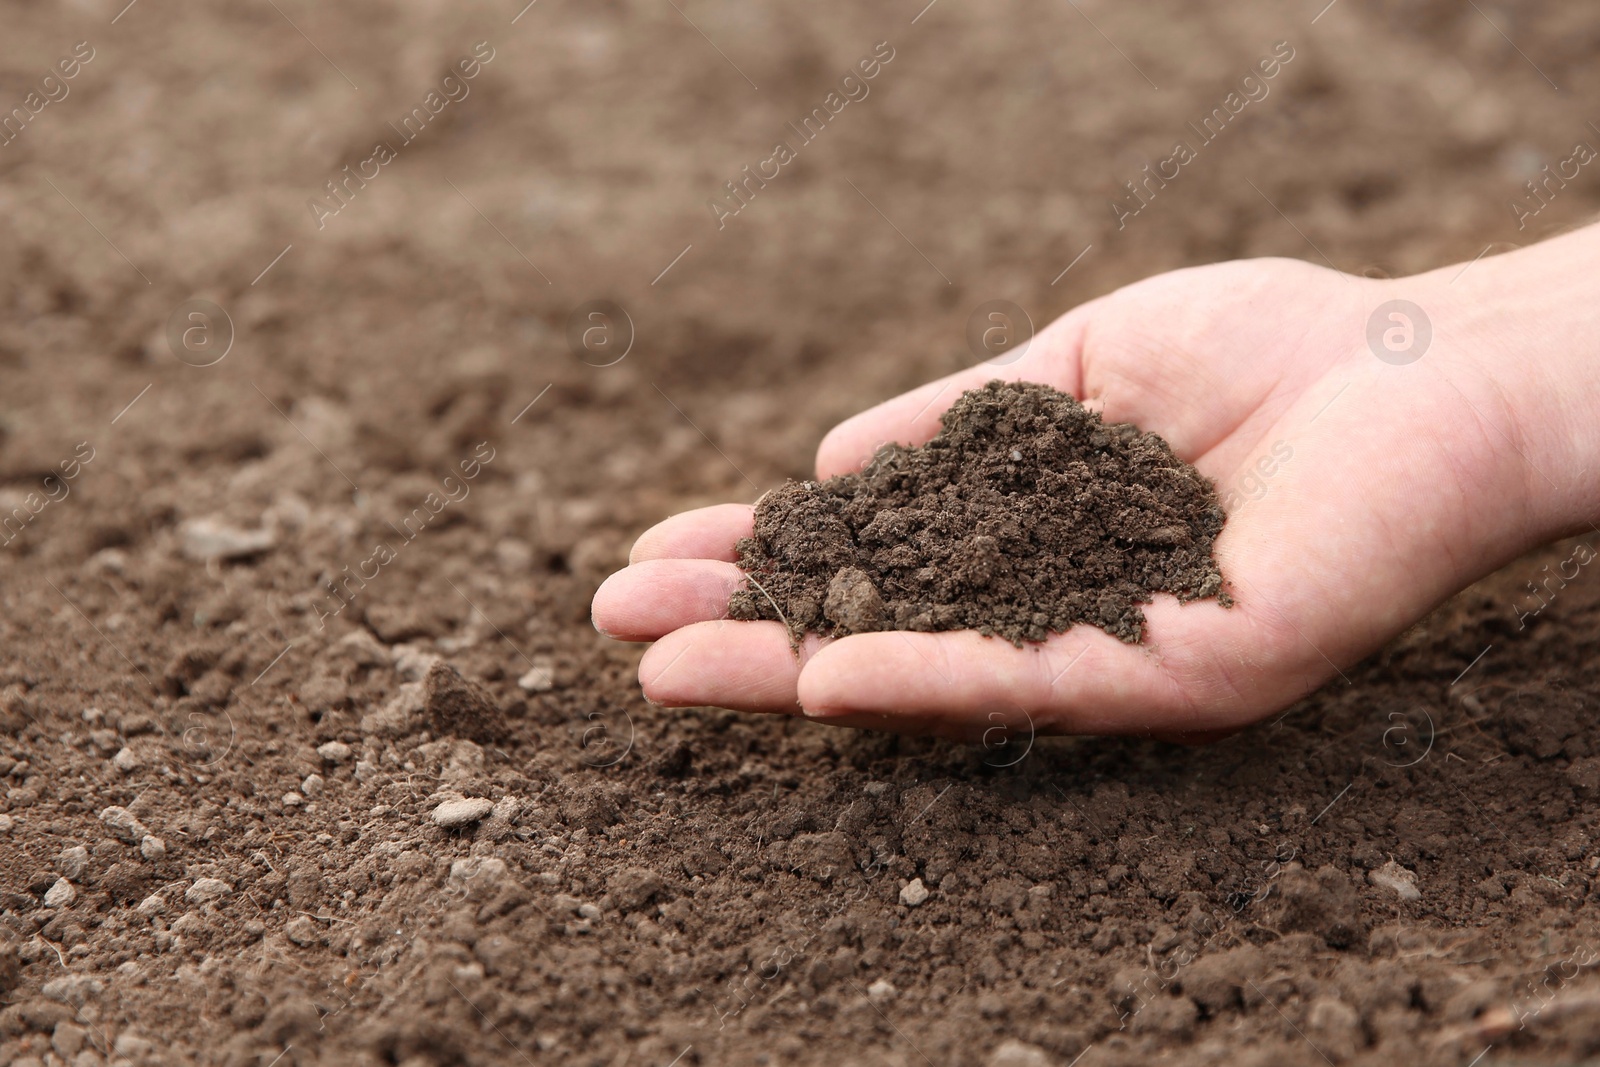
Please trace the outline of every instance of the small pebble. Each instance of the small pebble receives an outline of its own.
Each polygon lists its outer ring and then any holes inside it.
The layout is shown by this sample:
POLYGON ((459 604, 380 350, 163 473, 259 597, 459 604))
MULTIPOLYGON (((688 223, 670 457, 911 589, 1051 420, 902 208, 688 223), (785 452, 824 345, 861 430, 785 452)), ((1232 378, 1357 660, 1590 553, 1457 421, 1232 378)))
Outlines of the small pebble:
POLYGON ((881 978, 871 983, 867 988, 867 995, 871 1000, 876 1001, 891 999, 897 995, 898 991, 896 987, 886 979, 881 978))
POLYGON ((466 798, 446 801, 433 810, 432 818, 436 825, 447 829, 460 828, 476 822, 490 814, 494 807, 493 802, 485 798, 466 798))
POLYGON ((200 518, 183 522, 179 532, 183 550, 189 558, 202 562, 211 559, 240 559, 259 554, 274 546, 276 538, 271 529, 244 530, 212 518, 200 518))
POLYGON ((89 854, 86 847, 80 845, 66 848, 62 850, 57 859, 57 870, 61 875, 70 880, 81 880, 89 862, 89 854))
POLYGON ((301 784, 301 793, 308 797, 314 797, 320 795, 325 787, 325 781, 322 776, 314 773, 307 776, 301 784))
POLYGON ((330 763, 341 763, 348 759, 352 753, 351 745, 338 741, 330 741, 318 747, 317 751, 320 757, 330 763))
POLYGON ((435 662, 439 661, 440 657, 414 645, 404 644, 395 646, 391 651, 395 671, 404 679, 418 681, 425 677, 435 662))
POLYGON ((306 798, 298 792, 286 792, 281 799, 283 804, 287 807, 299 807, 305 803, 306 798))
POLYGON ((12 829, 14 825, 14 820, 12 816, 4 814, 0 814, 0 833, 9 833, 12 829))
POLYGON ((115 1040, 113 1048, 118 1056, 129 1060, 140 1061, 149 1057, 156 1051, 156 1044, 152 1041, 132 1032, 124 1031, 115 1040))
POLYGON ((87 1031, 83 1028, 63 1019, 54 1026, 50 1047, 65 1061, 71 1061, 83 1049, 87 1036, 87 1031))
POLYGON ((519 678, 519 686, 527 692, 546 692, 554 688, 554 675, 553 666, 548 662, 536 660, 532 668, 519 678))
POLYGON ((317 944, 320 940, 321 933, 316 923, 310 917, 302 916, 288 922, 284 928, 284 934, 291 941, 300 946, 307 947, 317 944))
POLYGON ((500 884, 510 877, 509 867, 504 860, 494 856, 475 856, 458 859, 452 862, 449 873, 450 882, 462 885, 494 886, 500 884))
POLYGON ((202 904, 209 903, 231 894, 234 889, 226 882, 216 878, 207 877, 196 880, 185 893, 185 900, 192 904, 202 904))
POLYGON ((142 767, 142 762, 128 747, 122 747, 111 760, 116 768, 124 773, 133 773, 142 767))
POLYGON ((49 908, 65 908, 71 906, 77 898, 77 892, 73 885, 65 878, 58 878, 55 882, 46 892, 43 899, 44 905, 49 908))
POLYGON ((1008 1039, 1000 1044, 991 1054, 986 1063, 986 1067, 1051 1067, 1056 1062, 1046 1050, 1039 1046, 1030 1044, 1014 1039, 1008 1039))
POLYGON ((153 835, 145 835, 140 844, 140 853, 145 860, 155 862, 164 858, 166 854, 166 847, 163 839, 153 835))
POLYGON ((1370 884, 1392 890, 1402 901, 1414 901, 1421 898, 1421 894, 1416 885, 1416 874, 1391 859, 1381 867, 1368 872, 1368 880, 1370 884))
POLYGON ((153 894, 146 897, 136 908, 139 913, 146 916, 152 916, 164 913, 167 905, 162 897, 153 894))
POLYGON ((900 903, 909 907, 916 907, 924 903, 930 897, 930 892, 919 877, 911 881, 901 889, 899 896, 900 903))
POLYGON ((118 806, 111 806, 102 810, 99 817, 109 830, 118 838, 130 844, 138 844, 148 833, 141 821, 125 808, 118 806))

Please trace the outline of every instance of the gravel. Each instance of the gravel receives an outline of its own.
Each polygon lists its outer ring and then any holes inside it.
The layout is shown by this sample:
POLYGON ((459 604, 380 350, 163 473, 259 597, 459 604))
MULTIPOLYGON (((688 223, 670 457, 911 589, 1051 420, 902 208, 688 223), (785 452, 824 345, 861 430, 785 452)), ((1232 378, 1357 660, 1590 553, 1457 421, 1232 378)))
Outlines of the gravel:
POLYGON ((465 798, 445 801, 434 810, 432 817, 435 824, 446 829, 456 829, 475 823, 489 815, 493 811, 494 803, 486 798, 465 798))
POLYGON ((125 808, 118 806, 111 806, 102 810, 99 817, 104 825, 118 838, 129 844, 139 844, 148 832, 140 820, 125 808))
POLYGON ((351 745, 338 741, 330 741, 317 748, 318 755, 324 760, 330 763, 339 764, 349 759, 352 753, 351 745))
POLYGON ((89 853, 86 847, 80 845, 66 848, 62 850, 57 859, 57 870, 61 875, 70 880, 81 880, 89 862, 89 853))
POLYGON ((185 893, 185 900, 192 904, 202 905, 213 902, 231 894, 234 889, 226 881, 212 877, 205 877, 195 881, 185 893))
POLYGON ((202 562, 212 559, 241 559, 257 555, 273 547, 276 540, 274 532, 269 529, 245 530, 208 517, 186 521, 180 529, 183 552, 191 559, 202 562))

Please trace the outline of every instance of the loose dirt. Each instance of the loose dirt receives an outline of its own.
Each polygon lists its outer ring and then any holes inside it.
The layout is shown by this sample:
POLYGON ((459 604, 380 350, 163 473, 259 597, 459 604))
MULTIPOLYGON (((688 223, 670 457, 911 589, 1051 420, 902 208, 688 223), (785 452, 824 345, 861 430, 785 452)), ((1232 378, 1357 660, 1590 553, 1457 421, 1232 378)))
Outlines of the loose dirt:
POLYGON ((1430 0, 964 4, 572 3, 147 3, 10 4, 0 42, 0 114, 8 115, 82 39, 96 55, 0 155, 0 514, 0 598, 0 1066, 642 1064, 1120 1065, 1571 1064, 1598 1051, 1600 583, 1568 544, 1515 563, 1273 721, 1204 750, 1130 740, 1038 740, 1025 757, 707 709, 652 708, 635 680, 639 654, 593 633, 588 601, 640 530, 669 514, 807 478, 814 443, 843 416, 975 361, 963 338, 974 307, 1004 297, 1043 323, 1077 303, 1154 272, 1248 255, 1293 256, 1391 276, 1471 258, 1591 217, 1600 193, 1587 167, 1520 229, 1506 202, 1593 135, 1581 102, 1600 98, 1595 19, 1581 4, 1430 0), (1297 50, 1269 87, 1121 229, 1110 205, 1282 39, 1297 50), (721 229, 705 205, 887 40, 895 59, 721 229), (482 40, 496 55, 374 178, 367 159, 482 40), (175 358, 169 320, 194 297, 227 311, 236 337, 220 362, 175 358), (574 310, 599 299, 627 309, 636 343, 580 357, 566 347, 574 310), (306 205, 350 166, 343 205, 321 230, 306 205))
POLYGON ((730 599, 730 618, 784 620, 796 642, 807 630, 831 637, 887 629, 930 631, 970 628, 1016 642, 1037 641, 1086 621, 1130 643, 1142 639, 1144 616, 1137 605, 1164 591, 1184 600, 1221 595, 1223 579, 1210 553, 1226 517, 1210 482, 1176 457, 1162 438, 1125 424, 1107 425, 1074 398, 1044 385, 994 381, 961 395, 941 418, 942 430, 922 447, 886 446, 863 471, 819 482, 790 482, 763 497, 756 508, 754 535, 739 542, 740 562, 751 582, 730 599))

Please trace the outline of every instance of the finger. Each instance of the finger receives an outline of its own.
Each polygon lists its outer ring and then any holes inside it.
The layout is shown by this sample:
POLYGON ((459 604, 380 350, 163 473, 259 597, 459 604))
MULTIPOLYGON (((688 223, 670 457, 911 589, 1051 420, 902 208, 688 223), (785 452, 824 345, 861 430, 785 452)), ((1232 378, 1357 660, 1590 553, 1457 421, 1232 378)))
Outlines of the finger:
POLYGON ((744 574, 735 564, 709 559, 661 559, 634 564, 610 576, 597 591, 592 602, 592 620, 597 630, 611 638, 628 641, 651 641, 685 625, 727 617, 730 596, 744 584, 744 574))
POLYGON ((729 503, 696 509, 672 516, 647 530, 637 539, 630 553, 629 564, 650 560, 674 558, 737 561, 735 546, 738 539, 752 535, 753 506, 729 503))
MULTIPOLYGON (((939 732, 956 734, 1002 722, 1007 713, 1022 713, 1039 733, 1190 733, 1214 725, 1199 721, 1151 646, 1130 646, 1093 627, 1079 626, 1046 642, 1020 647, 970 631, 935 633, 884 632, 857 635, 834 642, 809 661, 798 682, 798 694, 809 717, 830 719, 870 714, 919 718, 939 723, 939 732)), ((1205 610, 1205 604, 1180 608, 1176 610, 1205 610)))
POLYGON ((823 643, 818 638, 808 637, 797 655, 791 646, 786 628, 778 623, 722 620, 692 624, 669 633, 647 651, 640 663, 639 681, 648 700, 670 707, 711 706, 768 713, 799 714, 795 687, 804 661, 823 643))
POLYGON ((934 381, 850 418, 833 429, 819 446, 817 465, 819 479, 858 470, 884 443, 921 445, 940 430, 940 417, 961 393, 993 380, 1042 382, 1077 396, 1079 356, 1090 313, 1095 301, 1067 313, 1038 334, 1020 355, 1009 356, 1006 363, 986 362, 934 381))

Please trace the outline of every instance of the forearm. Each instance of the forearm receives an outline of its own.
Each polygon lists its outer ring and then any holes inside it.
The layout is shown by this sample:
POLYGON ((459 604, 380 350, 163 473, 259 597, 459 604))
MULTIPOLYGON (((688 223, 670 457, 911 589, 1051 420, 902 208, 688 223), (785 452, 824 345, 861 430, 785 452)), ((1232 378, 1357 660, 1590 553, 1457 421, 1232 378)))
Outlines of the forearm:
POLYGON ((1504 446, 1525 462, 1533 540, 1542 541, 1593 528, 1600 520, 1600 225, 1593 225, 1527 248, 1450 267, 1413 279, 1434 294, 1444 316, 1434 322, 1440 374, 1459 358, 1488 381, 1508 414, 1508 425, 1488 432, 1504 434, 1504 446))

